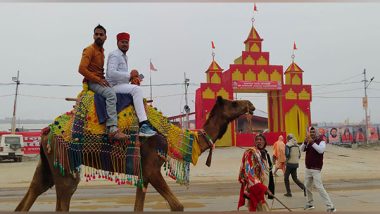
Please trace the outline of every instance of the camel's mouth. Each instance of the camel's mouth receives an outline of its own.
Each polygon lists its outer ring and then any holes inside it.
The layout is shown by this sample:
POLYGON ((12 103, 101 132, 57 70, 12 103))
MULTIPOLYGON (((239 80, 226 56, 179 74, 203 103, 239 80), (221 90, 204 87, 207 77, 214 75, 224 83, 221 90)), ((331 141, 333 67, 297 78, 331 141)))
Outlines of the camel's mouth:
POLYGON ((255 107, 253 106, 249 106, 248 111, 247 113, 251 115, 253 115, 254 111, 255 111, 255 107))

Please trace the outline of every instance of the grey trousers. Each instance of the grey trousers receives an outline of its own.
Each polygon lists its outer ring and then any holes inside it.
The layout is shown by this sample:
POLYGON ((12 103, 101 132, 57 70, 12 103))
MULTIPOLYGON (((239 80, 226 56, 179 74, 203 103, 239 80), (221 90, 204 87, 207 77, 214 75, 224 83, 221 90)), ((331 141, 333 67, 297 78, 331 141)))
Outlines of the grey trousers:
POLYGON ((312 184, 314 183, 314 184, 320 195, 324 201, 327 208, 333 208, 334 206, 331 200, 322 183, 321 174, 321 170, 307 169, 305 171, 305 182, 304 182, 307 192, 306 190, 307 200, 307 205, 313 205, 313 195, 311 191, 312 184))
POLYGON ((106 108, 108 117, 106 122, 106 126, 110 128, 109 132, 113 132, 117 130, 117 117, 116 104, 117 100, 116 93, 112 87, 105 87, 98 84, 96 83, 90 82, 88 83, 89 89, 102 96, 106 99, 106 108))

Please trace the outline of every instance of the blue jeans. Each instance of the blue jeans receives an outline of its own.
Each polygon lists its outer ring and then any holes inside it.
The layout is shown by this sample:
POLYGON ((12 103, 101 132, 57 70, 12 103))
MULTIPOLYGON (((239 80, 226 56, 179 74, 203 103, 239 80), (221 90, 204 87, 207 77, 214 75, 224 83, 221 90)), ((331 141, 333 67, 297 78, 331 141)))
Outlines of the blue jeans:
POLYGON ((97 83, 89 82, 88 85, 90 90, 94 91, 95 93, 99 94, 106 99, 106 109, 108 117, 106 123, 106 125, 110 132, 113 132, 117 130, 117 116, 116 105, 117 99, 116 94, 113 88, 111 87, 105 87, 98 84, 97 83))

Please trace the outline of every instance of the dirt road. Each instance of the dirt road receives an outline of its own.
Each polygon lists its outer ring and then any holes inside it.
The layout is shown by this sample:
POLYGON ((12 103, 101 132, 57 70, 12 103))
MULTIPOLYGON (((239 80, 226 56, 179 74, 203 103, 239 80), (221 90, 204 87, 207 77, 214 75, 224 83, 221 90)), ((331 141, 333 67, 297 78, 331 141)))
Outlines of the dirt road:
MULTIPOLYGON (((378 154, 380 150, 379 147, 361 148, 355 150, 328 145, 325 155, 325 163, 322 175, 325 186, 338 211, 378 211, 380 207, 380 172, 378 154)), ((240 148, 218 148, 213 156, 213 162, 211 168, 204 166, 207 155, 201 156, 197 166, 191 168, 191 182, 189 188, 174 183, 171 179, 167 178, 169 184, 174 193, 185 206, 185 211, 236 211, 239 189, 239 185, 236 179, 241 157, 244 150, 240 148)), ((86 183, 82 181, 72 200, 71 211, 133 211, 135 188, 128 186, 118 186, 107 181, 94 181, 86 183)), ((32 177, 37 161, 27 161, 20 163, 0 163, 0 190, 0 211, 13 211, 25 193, 32 177)), ((276 196, 295 211, 301 211, 305 202, 303 195, 298 187, 291 182, 293 194, 292 198, 283 197, 284 190, 283 177, 280 171, 276 180, 276 196)), ((169 209, 166 202, 153 188, 149 187, 145 205, 145 211, 165 211, 169 209)), ((30 211, 53 211, 55 207, 55 192, 54 188, 41 195, 30 211)), ((325 211, 325 207, 317 193, 313 190, 316 209, 313 211, 325 211)), ((269 205, 276 211, 287 211, 277 202, 269 201, 269 205)), ((304 167, 302 163, 299 172, 299 178, 303 179, 304 167)), ((247 210, 244 206, 243 210, 247 210)))

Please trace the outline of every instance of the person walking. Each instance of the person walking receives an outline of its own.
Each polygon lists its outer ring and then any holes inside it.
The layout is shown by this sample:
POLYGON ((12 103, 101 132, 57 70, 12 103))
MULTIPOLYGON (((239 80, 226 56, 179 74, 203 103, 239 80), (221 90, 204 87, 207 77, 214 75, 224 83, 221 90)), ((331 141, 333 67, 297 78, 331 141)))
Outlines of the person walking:
POLYGON ((285 163, 286 159, 285 154, 285 144, 283 140, 283 136, 281 134, 278 138, 278 140, 274 143, 273 148, 273 161, 275 166, 274 171, 274 176, 278 176, 277 173, 278 169, 281 169, 284 175, 285 171, 285 163))
POLYGON ((301 155, 300 149, 296 139, 295 138, 293 134, 288 134, 287 137, 287 143, 285 148, 286 164, 286 168, 284 176, 284 182, 286 190, 286 193, 283 195, 287 197, 292 197, 292 195, 289 182, 289 176, 291 175, 294 182, 303 190, 304 194, 304 196, 306 196, 306 192, 304 184, 297 178, 297 170, 299 166, 299 162, 301 155))
POLYGON ((304 142, 301 146, 301 151, 306 152, 305 161, 305 167, 306 165, 305 174, 305 180, 304 184, 305 184, 307 200, 306 204, 304 208, 305 210, 314 209, 313 201, 314 203, 313 196, 311 189, 312 185, 314 184, 319 193, 323 200, 327 208, 327 212, 335 212, 336 210, 330 198, 323 185, 321 177, 321 172, 323 164, 323 157, 326 146, 325 142, 322 138, 318 137, 316 131, 314 127, 310 127, 309 132, 304 142))
POLYGON ((272 199, 274 192, 274 183, 272 171, 272 164, 268 153, 265 148, 267 143, 265 138, 263 134, 259 134, 255 136, 255 145, 244 152, 240 169, 239 174, 238 181, 241 183, 240 196, 238 203, 238 209, 245 204, 245 199, 248 198, 249 200, 248 207, 250 211, 270 211, 269 207, 265 199, 265 194, 268 194, 268 198, 272 199))

